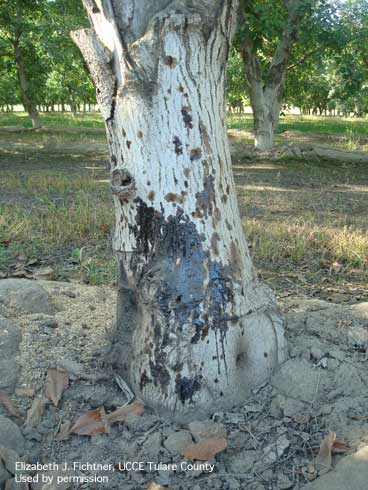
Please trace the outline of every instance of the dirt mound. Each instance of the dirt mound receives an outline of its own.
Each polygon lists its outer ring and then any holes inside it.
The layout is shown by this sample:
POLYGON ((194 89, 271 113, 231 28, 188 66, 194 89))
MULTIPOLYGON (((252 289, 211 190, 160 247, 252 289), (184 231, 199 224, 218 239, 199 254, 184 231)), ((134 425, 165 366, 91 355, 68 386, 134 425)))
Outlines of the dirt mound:
MULTIPOLYGON (((159 489, 243 489, 252 490, 302 488, 311 480, 314 484, 306 489, 323 489, 324 479, 344 481, 347 472, 354 476, 348 463, 340 463, 328 474, 320 477, 315 459, 325 435, 335 431, 345 452, 360 455, 356 451, 368 443, 367 382, 368 304, 342 305, 304 298, 287 298, 282 306, 286 318, 290 357, 274 376, 269 384, 259 387, 245 404, 228 412, 215 412, 207 421, 197 421, 185 426, 168 422, 145 406, 143 414, 132 407, 127 415, 121 407, 131 401, 128 388, 106 362, 110 326, 113 320, 115 293, 114 289, 39 280, 38 284, 47 292, 54 309, 54 314, 37 313, 27 314, 5 304, 2 314, 22 332, 16 358, 19 370, 18 384, 8 400, 0 398, 0 415, 13 420, 20 428, 25 442, 16 447, 19 460, 25 463, 58 464, 29 473, 57 477, 75 475, 59 488, 159 489), (189 451, 204 451, 211 456, 209 461, 193 461, 182 456, 194 442, 203 445, 189 451), (69 428, 86 412, 89 425, 82 430, 95 434, 90 436, 70 433, 69 428), (46 384, 58 390, 62 400, 55 406, 44 399, 46 384), (68 383, 51 384, 50 367, 68 374, 68 383), (129 462, 143 465, 131 471, 129 462), (68 471, 61 465, 64 461, 69 467, 68 471)), ((0 425, 1 456, 8 466, 0 466, 0 486, 16 472, 11 463, 12 447, 0 425)), ((343 458, 345 454, 333 455, 333 466, 343 458)), ((34 481, 32 489, 40 488, 34 481)))

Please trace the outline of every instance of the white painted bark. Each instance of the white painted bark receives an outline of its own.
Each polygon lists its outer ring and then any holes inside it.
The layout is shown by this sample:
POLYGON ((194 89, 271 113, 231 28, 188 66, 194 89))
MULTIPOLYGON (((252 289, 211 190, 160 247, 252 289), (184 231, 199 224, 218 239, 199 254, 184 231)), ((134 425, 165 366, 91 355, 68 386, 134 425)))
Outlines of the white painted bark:
POLYGON ((120 271, 115 360, 137 395, 147 403, 178 418, 197 417, 218 407, 227 407, 244 400, 253 387, 265 381, 285 355, 282 319, 277 312, 272 292, 258 281, 252 265, 240 218, 226 133, 224 81, 227 58, 235 26, 237 1, 208 0, 193 8, 190 1, 169 2, 164 0, 152 2, 130 0, 124 7, 134 6, 141 18, 127 20, 120 11, 119 2, 85 2, 95 31, 84 31, 73 34, 90 68, 97 90, 97 98, 105 119, 111 156, 111 177, 115 203, 116 225, 113 245, 118 255, 120 271))

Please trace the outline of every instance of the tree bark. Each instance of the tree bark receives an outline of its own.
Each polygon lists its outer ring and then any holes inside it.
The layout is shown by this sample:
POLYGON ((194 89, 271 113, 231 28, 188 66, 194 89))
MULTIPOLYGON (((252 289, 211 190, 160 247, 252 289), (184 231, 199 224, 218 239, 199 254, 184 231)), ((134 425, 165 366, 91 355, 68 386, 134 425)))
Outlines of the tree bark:
POLYGON ((18 76, 21 96, 22 102, 26 111, 27 111, 32 122, 32 125, 34 129, 40 128, 42 126, 39 114, 37 110, 36 105, 29 90, 29 82, 28 82, 24 64, 24 60, 22 50, 18 40, 13 44, 18 76))
POLYGON ((73 32, 72 36, 84 55, 96 88, 98 104, 105 120, 111 159, 111 187, 114 195, 116 222, 113 244, 119 264, 117 319, 113 353, 114 364, 143 401, 177 419, 188 419, 207 413, 217 407, 229 407, 245 399, 253 387, 267 380, 277 364, 285 358, 283 322, 276 308, 273 293, 258 281, 252 265, 239 214, 226 131, 224 88, 226 63, 235 26, 237 1, 205 0, 194 7, 191 1, 97 1, 85 0, 85 4, 94 29, 73 32))

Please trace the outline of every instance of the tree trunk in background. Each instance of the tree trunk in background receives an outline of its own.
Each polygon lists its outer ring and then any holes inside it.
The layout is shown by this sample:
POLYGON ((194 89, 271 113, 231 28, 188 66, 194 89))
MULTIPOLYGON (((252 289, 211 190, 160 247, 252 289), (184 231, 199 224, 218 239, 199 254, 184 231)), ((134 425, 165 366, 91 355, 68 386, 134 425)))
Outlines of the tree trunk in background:
POLYGON ((78 114, 77 109, 77 105, 73 100, 70 104, 71 111, 74 118, 77 118, 78 114))
POLYGON ((36 129, 42 127, 39 114, 37 110, 36 105, 29 90, 29 85, 26 74, 25 69, 23 55, 22 50, 19 44, 19 41, 16 41, 13 46, 14 46, 14 51, 17 70, 20 88, 21 98, 25 109, 28 113, 32 123, 33 128, 36 129))
MULTIPOLYGON (((270 150, 275 144, 275 132, 278 128, 280 112, 283 99, 288 63, 292 48, 296 40, 300 24, 307 10, 312 5, 312 0, 290 0, 285 2, 287 10, 287 20, 268 69, 264 73, 251 30, 246 22, 243 26, 242 39, 240 51, 244 64, 250 99, 254 118, 255 148, 261 151, 270 150)), ((253 2, 242 0, 242 15, 249 15, 248 9, 253 7, 253 2)))
POLYGON ((253 387, 267 380, 277 364, 285 358, 283 323, 276 309, 273 293, 258 281, 252 265, 239 214, 226 130, 224 87, 226 63, 235 26, 237 1, 205 0, 201 2, 159 0, 97 1, 85 0, 85 4, 94 29, 75 31, 72 36, 84 55, 96 87, 99 106, 105 120, 111 159, 111 185, 115 203, 116 225, 113 243, 119 262, 117 321, 113 358, 114 363, 139 397, 148 404, 178 419, 186 420, 245 400, 253 387))

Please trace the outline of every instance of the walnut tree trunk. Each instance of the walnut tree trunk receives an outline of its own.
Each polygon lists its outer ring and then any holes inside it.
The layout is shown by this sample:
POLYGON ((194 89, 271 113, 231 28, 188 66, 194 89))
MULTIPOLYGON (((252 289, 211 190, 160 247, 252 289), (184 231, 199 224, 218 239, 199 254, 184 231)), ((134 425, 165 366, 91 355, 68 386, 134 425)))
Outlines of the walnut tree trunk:
POLYGON ((285 355, 283 323, 276 309, 272 293, 256 277, 243 233, 233 178, 226 129, 224 86, 226 63, 236 22, 237 1, 207 0, 202 2, 161 0, 95 1, 85 2, 93 29, 74 32, 72 36, 84 55, 96 87, 99 105, 105 120, 111 157, 111 185, 115 203, 116 225, 113 243, 119 262, 119 277, 115 363, 138 396, 150 405, 179 419, 186 419, 243 401, 253 387, 265 381, 285 355))

